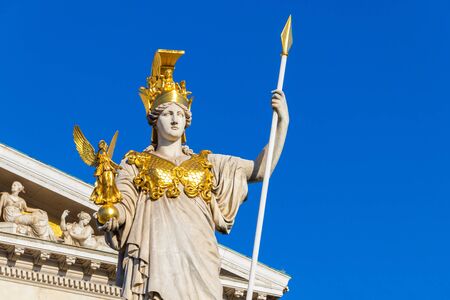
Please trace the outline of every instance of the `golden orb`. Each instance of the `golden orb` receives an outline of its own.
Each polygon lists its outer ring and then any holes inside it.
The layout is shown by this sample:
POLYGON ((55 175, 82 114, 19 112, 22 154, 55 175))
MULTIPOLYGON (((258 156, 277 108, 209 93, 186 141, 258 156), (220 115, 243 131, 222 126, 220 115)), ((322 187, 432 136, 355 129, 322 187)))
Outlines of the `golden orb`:
POLYGON ((106 204, 102 206, 101 206, 98 211, 97 214, 97 219, 100 224, 104 224, 109 220, 112 218, 114 218, 118 219, 119 213, 116 207, 112 204, 106 204))

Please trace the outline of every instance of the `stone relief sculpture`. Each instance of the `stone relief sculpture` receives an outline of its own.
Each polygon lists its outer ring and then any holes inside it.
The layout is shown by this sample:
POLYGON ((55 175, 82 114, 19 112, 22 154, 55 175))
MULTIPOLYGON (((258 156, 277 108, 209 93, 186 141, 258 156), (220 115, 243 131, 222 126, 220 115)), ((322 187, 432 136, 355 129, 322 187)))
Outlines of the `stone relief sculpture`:
MULTIPOLYGON (((206 150, 195 153, 186 145, 185 131, 191 124, 192 120, 190 92, 186 91, 186 82, 175 83, 172 76, 176 61, 185 51, 158 50, 154 57, 151 74, 147 81, 147 87, 140 88, 140 94, 146 110, 147 119, 153 130, 150 146, 141 152, 129 151, 120 164, 114 183, 122 195, 116 198, 122 200, 97 215, 97 219, 101 225, 99 229, 104 231, 109 245, 119 251, 117 282, 122 288, 122 298, 136 300, 223 299, 223 289, 220 282, 220 258, 215 232, 230 233, 240 205, 247 197, 248 183, 262 181, 267 158, 267 146, 255 160, 249 160, 227 155, 214 154, 206 150)), ((284 94, 280 89, 272 92, 271 106, 278 116, 274 153, 272 160, 272 171, 276 165, 283 149, 289 121, 288 110, 284 94)), ((88 157, 94 157, 95 151, 83 135, 74 128, 74 139, 78 152, 86 163, 88 157)), ((105 203, 118 202, 105 196, 105 203)))
POLYGON ((110 251, 110 248, 106 244, 104 240, 104 236, 94 236, 94 230, 89 224, 91 220, 91 216, 87 213, 82 211, 77 215, 78 219, 78 222, 68 223, 66 222, 66 218, 71 211, 65 209, 61 217, 60 227, 63 233, 64 243, 71 245, 91 248, 99 250, 105 250, 110 251))
POLYGON ((46 212, 40 209, 28 207, 25 200, 18 195, 22 192, 25 192, 24 187, 20 182, 16 181, 12 184, 11 193, 5 192, 1 193, 0 204, 0 210, 2 218, 4 222, 0 224, 0 229, 29 236, 52 241, 56 241, 55 235, 49 223, 48 216, 46 212))

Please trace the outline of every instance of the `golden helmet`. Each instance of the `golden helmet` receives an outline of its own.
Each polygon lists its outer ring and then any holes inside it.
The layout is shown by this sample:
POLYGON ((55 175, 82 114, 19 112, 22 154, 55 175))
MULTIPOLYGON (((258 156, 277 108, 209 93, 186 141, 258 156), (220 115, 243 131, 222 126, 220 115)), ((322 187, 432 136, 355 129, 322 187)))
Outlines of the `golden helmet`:
MULTIPOLYGON (((190 110, 192 99, 187 97, 192 93, 186 90, 186 83, 184 80, 178 83, 173 80, 173 74, 177 60, 184 54, 184 50, 168 50, 158 49, 155 54, 152 65, 151 75, 147 79, 147 86, 139 89, 140 96, 145 108, 147 116, 155 108, 164 103, 177 103, 190 110)), ((156 132, 153 128, 152 139, 152 144, 156 144, 156 132)), ((187 138, 183 134, 182 142, 185 143, 187 138)))

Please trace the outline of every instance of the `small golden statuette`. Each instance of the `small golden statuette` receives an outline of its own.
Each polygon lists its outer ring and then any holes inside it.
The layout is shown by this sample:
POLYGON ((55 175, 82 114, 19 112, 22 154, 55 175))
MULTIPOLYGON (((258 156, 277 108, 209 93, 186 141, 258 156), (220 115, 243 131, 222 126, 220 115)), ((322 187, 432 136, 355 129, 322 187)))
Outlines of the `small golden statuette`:
POLYGON ((122 168, 119 165, 112 161, 113 154, 118 134, 118 130, 114 135, 109 146, 107 144, 103 139, 98 144, 98 150, 96 153, 93 147, 83 134, 79 126, 74 126, 73 136, 77 151, 84 162, 88 165, 96 168, 94 174, 96 178, 94 189, 89 199, 96 204, 101 206, 97 213, 97 219, 99 223, 104 224, 111 218, 118 218, 118 211, 114 204, 119 202, 122 200, 122 196, 115 183, 115 178, 117 175, 117 170, 122 168))

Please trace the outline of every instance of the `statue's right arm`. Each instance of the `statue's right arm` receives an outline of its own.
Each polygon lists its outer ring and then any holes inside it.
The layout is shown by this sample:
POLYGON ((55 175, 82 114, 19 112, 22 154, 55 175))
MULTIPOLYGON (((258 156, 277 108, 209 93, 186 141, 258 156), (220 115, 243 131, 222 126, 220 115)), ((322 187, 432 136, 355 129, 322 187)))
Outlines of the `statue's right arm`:
POLYGON ((133 181, 136 176, 138 172, 135 166, 127 163, 125 158, 120 164, 121 169, 118 170, 118 174, 116 178, 116 184, 122 196, 122 201, 116 204, 116 206, 119 211, 119 215, 118 222, 121 227, 130 217, 134 217, 135 209, 139 194, 135 186, 133 181))
POLYGON ((61 230, 63 231, 67 231, 66 223, 64 218, 61 217, 60 226, 61 230))
POLYGON ((65 210, 61 216, 60 225, 60 227, 62 231, 67 231, 67 229, 66 220, 65 220, 68 214, 68 210, 65 210))
POLYGON ((118 219, 112 219, 103 225, 101 229, 105 231, 117 231, 121 227, 125 226, 128 221, 133 219, 138 198, 139 194, 133 182, 134 177, 137 175, 137 171, 134 166, 127 163, 125 158, 120 164, 121 169, 118 170, 118 174, 115 181, 116 185, 120 192, 122 196, 122 201, 115 204, 116 208, 118 209, 119 215, 118 219))

